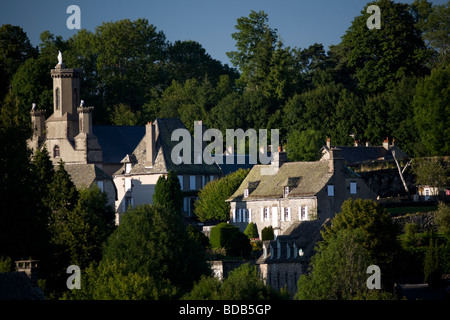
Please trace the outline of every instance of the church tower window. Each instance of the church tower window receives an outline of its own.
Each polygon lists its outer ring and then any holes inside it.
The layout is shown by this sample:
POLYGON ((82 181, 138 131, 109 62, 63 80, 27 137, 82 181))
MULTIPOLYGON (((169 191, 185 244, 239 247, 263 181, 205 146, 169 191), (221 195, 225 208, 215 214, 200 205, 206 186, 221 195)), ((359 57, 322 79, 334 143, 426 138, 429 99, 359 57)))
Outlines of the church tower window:
POLYGON ((56 158, 60 157, 60 149, 58 145, 55 145, 54 149, 53 150, 53 157, 56 158))
POLYGON ((60 89, 58 88, 56 88, 55 92, 56 106, 56 110, 59 110, 60 108, 60 89))

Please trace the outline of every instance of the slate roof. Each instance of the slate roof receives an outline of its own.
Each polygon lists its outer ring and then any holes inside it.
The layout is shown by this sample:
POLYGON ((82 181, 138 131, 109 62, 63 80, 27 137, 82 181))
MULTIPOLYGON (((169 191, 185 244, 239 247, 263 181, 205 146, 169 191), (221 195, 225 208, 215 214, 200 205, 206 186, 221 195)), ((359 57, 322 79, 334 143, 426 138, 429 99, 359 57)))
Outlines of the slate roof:
MULTIPOLYGON (((179 118, 157 118, 155 121, 155 127, 156 138, 155 147, 156 157, 154 161, 154 165, 151 167, 145 166, 146 158, 146 148, 145 133, 135 149, 130 153, 135 157, 136 161, 130 172, 130 175, 137 174, 148 174, 167 173, 170 169, 179 174, 194 174, 217 175, 222 175, 222 172, 216 163, 210 165, 205 163, 199 164, 195 164, 193 155, 194 151, 194 140, 191 134, 191 150, 192 154, 191 159, 191 164, 182 163, 178 164, 174 163, 171 158, 171 152, 173 148, 181 142, 179 141, 171 141, 172 132, 178 129, 187 129, 179 118)), ((115 175, 124 173, 124 166, 115 173, 115 175)), ((126 153, 121 160, 128 155, 126 153)))
MULTIPOLYGON (((293 197, 314 196, 324 187, 333 174, 328 172, 328 161, 325 160, 312 162, 285 162, 274 175, 267 175, 261 174, 262 170, 270 168, 270 165, 255 165, 239 187, 235 192, 227 201, 242 201, 262 199, 277 198, 283 197, 284 191, 284 187, 289 186, 290 188, 288 198, 293 197), (243 197, 245 188, 249 188, 249 195, 245 198, 243 197)), ((346 177, 358 177, 358 175, 344 166, 346 177)))
POLYGON ((8 272, 4 273, 0 273, 0 300, 43 300, 45 299, 44 295, 39 287, 33 286, 30 279, 25 272, 8 272))
POLYGON ((128 154, 131 154, 145 135, 145 126, 93 126, 93 133, 97 138, 100 145, 103 151, 103 164, 119 164, 124 157, 128 154))
POLYGON ((263 254, 257 261, 258 264, 267 263, 287 263, 307 261, 314 255, 316 243, 322 239, 320 231, 323 231, 325 225, 329 225, 331 220, 327 219, 325 222, 318 220, 295 222, 291 226, 283 235, 277 236, 276 240, 270 241, 265 241, 265 246, 268 248, 266 257, 263 254), (299 255, 295 256, 293 250, 300 250, 301 248, 303 252, 303 256, 299 255), (288 259, 287 255, 288 245, 291 251, 288 259), (269 249, 269 248, 272 247, 273 257, 269 249), (281 249, 281 253, 277 251, 281 249), (281 245, 278 247, 278 242, 281 245))
POLYGON ((77 189, 84 188, 89 188, 95 180, 111 180, 111 177, 108 175, 100 168, 94 164, 72 164, 64 166, 65 170, 69 173, 74 184, 77 189))
POLYGON ((249 156, 251 155, 245 155, 234 154, 230 155, 219 155, 214 157, 214 158, 225 175, 235 172, 242 168, 243 169, 251 169, 255 165, 256 161, 249 156), (237 162, 244 162, 242 164, 237 162), (228 162, 234 162, 232 163, 226 163, 228 162))
MULTIPOLYGON (((401 150, 395 146, 391 145, 388 150, 382 146, 373 146, 369 147, 361 146, 337 146, 336 148, 341 149, 341 155, 344 159, 344 162, 349 165, 355 165, 363 163, 368 162, 383 160, 393 160, 392 151, 394 149, 397 160, 407 159, 408 155, 401 150)), ((328 151, 329 149, 325 146, 321 149, 328 151)))

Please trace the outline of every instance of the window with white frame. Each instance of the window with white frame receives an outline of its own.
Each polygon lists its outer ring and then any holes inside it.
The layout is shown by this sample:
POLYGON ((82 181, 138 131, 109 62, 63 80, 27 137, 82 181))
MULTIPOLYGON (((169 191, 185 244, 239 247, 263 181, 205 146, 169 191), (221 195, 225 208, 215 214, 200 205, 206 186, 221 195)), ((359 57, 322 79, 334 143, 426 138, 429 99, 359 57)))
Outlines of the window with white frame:
POLYGON ((285 207, 284 209, 283 216, 283 220, 286 221, 290 221, 291 219, 291 209, 289 207, 285 207))
POLYGON ((244 198, 247 198, 249 194, 249 192, 247 188, 245 189, 244 190, 244 198))
POLYGON ((287 185, 284 189, 284 197, 287 197, 289 193, 289 188, 287 185))
POLYGON ((329 196, 333 197, 334 195, 334 185, 329 185, 327 186, 328 196, 329 196))
POLYGON ((131 178, 125 178, 125 192, 127 192, 131 191, 132 187, 132 182, 131 178))
POLYGON ((357 192, 357 183, 355 182, 350 182, 350 194, 356 194, 357 192))
POLYGON ((191 175, 190 178, 190 190, 196 190, 196 176, 191 175))
POLYGON ((264 207, 263 216, 264 220, 268 220, 269 218, 269 209, 268 207, 264 207))
POLYGON ((300 221, 304 221, 308 220, 308 207, 306 206, 301 206, 299 209, 299 219, 300 221))

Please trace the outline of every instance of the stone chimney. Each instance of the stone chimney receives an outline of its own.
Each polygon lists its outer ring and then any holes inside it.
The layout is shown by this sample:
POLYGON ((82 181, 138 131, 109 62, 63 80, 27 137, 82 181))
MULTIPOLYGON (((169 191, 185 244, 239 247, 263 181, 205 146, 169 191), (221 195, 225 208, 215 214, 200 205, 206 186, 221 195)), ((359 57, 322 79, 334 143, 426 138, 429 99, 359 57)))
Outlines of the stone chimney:
POLYGON ((329 173, 334 173, 338 172, 343 169, 344 164, 344 160, 341 155, 341 149, 336 148, 332 148, 329 152, 330 156, 328 162, 329 173))
POLYGON ((360 140, 355 140, 354 145, 356 147, 360 147, 361 145, 361 144, 360 140))
POLYGON ((283 164, 283 163, 287 162, 287 153, 282 151, 282 149, 280 145, 278 148, 278 152, 273 152, 272 155, 272 161, 271 165, 277 168, 280 168, 283 164))
POLYGON ((330 138, 327 138, 326 143, 326 147, 329 149, 331 149, 331 142, 330 138))
POLYGON ((38 278, 38 272, 39 268, 38 267, 39 261, 37 260, 23 260, 19 261, 16 261, 16 271, 19 272, 24 272, 30 279, 33 287, 37 287, 38 286, 37 282, 38 278))
POLYGON ((389 150, 389 140, 387 137, 383 142, 383 147, 387 150, 389 150))
POLYGON ((90 107, 84 106, 84 102, 85 101, 81 100, 80 105, 77 109, 77 110, 79 117, 79 132, 88 135, 92 134, 92 112, 94 108, 90 107))
POLYGON ((154 163, 154 160, 156 156, 155 145, 156 136, 155 131, 155 124, 151 122, 149 122, 146 126, 145 142, 146 144, 146 158, 145 167, 152 167, 154 163))
POLYGON ((33 131, 33 134, 31 139, 33 142, 37 142, 37 146, 38 145, 45 139, 45 133, 44 135, 45 127, 45 111, 43 110, 38 110, 35 103, 33 103, 31 112, 30 112, 33 131))

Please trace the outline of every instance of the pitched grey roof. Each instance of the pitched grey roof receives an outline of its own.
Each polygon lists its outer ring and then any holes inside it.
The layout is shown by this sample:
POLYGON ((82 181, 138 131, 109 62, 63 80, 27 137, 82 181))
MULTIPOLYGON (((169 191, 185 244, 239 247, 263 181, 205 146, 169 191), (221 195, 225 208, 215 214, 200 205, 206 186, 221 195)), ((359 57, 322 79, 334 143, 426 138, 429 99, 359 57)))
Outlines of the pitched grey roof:
MULTIPOLYGON (((132 151, 132 155, 135 157, 136 161, 130 172, 131 175, 136 174, 146 174, 167 173, 170 169, 179 174, 194 174, 217 175, 222 175, 222 172, 216 163, 210 165, 205 163, 199 164, 195 164, 193 155, 194 149, 194 140, 191 135, 191 150, 192 154, 191 159, 191 164, 182 163, 178 164, 174 163, 171 158, 171 153, 173 148, 181 142, 171 140, 172 132, 178 129, 187 129, 179 118, 157 118, 155 121, 155 131, 156 135, 155 150, 156 156, 152 167, 145 166, 147 149, 145 138, 145 134, 141 139, 136 148, 132 151)), ((124 174, 124 166, 114 174, 124 174)), ((120 161, 127 155, 125 154, 120 161)))
POLYGON ((240 169, 250 169, 256 164, 256 160, 252 159, 250 155, 245 155, 233 154, 231 155, 218 155, 214 157, 214 158, 225 175, 235 172, 240 169))
POLYGON ((262 174, 262 170, 270 168, 270 165, 258 165, 254 166, 237 190, 227 201, 242 201, 269 198, 279 198, 283 196, 285 186, 289 186, 291 189, 288 197, 312 196, 319 192, 326 184, 332 175, 328 170, 328 165, 327 161, 316 161, 314 162, 288 162, 283 164, 275 174, 271 175, 266 175, 262 174), (249 195, 244 200, 243 196, 245 188, 249 188, 249 195))
POLYGON ((64 166, 65 170, 69 173, 74 184, 77 189, 84 188, 89 188, 95 180, 111 180, 111 177, 108 175, 100 168, 94 164, 70 164, 64 166))
MULTIPOLYGON (((392 151, 394 149, 397 160, 407 159, 409 157, 404 152, 395 146, 390 145, 389 150, 382 146, 373 146, 369 147, 361 146, 358 147, 354 146, 338 146, 337 148, 341 149, 341 155, 344 159, 344 162, 349 165, 353 165, 380 160, 393 160, 392 151)), ((328 151, 329 149, 325 146, 321 149, 328 151)))
POLYGON ((277 237, 276 240, 265 242, 265 247, 272 248, 273 256, 271 254, 269 249, 265 258, 263 254, 257 261, 258 264, 267 263, 287 263, 307 261, 314 255, 316 243, 322 239, 320 231, 324 229, 325 225, 330 225, 330 219, 326 219, 325 222, 318 220, 305 221, 293 223, 289 229, 284 234, 277 237), (299 255, 295 256, 293 250, 300 250, 301 248, 303 252, 303 256, 299 255), (288 251, 288 246, 290 251, 289 258, 287 254, 288 251))
POLYGON ((25 272, 9 272, 5 273, 0 273, 0 300, 43 300, 45 299, 44 295, 39 287, 33 286, 30 279, 25 272))
POLYGON ((97 138, 100 145, 103 151, 103 163, 108 164, 119 164, 124 157, 128 154, 131 154, 145 135, 145 126, 93 126, 93 133, 97 138))

